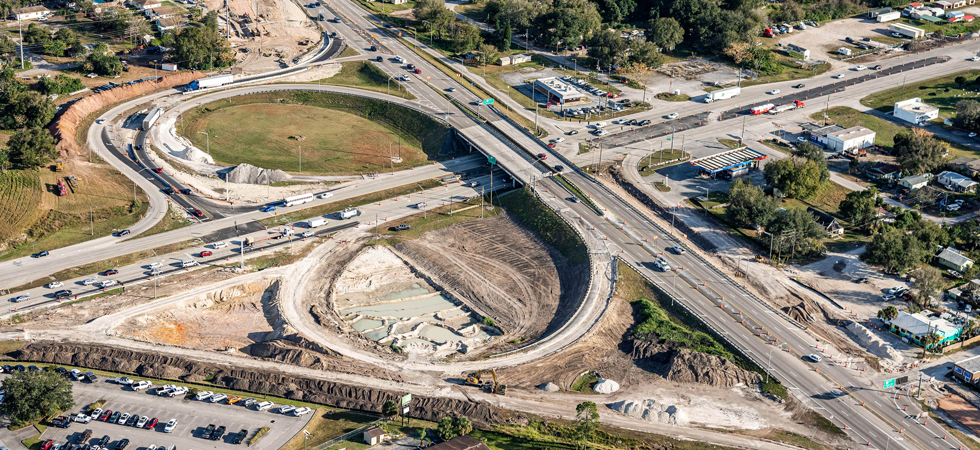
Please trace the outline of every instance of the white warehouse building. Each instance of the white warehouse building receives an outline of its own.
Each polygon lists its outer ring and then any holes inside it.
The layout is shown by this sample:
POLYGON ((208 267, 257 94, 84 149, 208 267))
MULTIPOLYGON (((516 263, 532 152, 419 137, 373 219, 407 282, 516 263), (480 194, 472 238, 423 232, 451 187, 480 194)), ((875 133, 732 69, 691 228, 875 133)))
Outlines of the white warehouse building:
POLYGON ((830 149, 836 151, 852 153, 856 153, 858 149, 874 145, 876 133, 868 128, 860 127, 854 127, 827 134, 826 146, 830 149))
POLYGON ((893 115, 897 118, 913 124, 920 124, 938 118, 939 113, 939 109, 933 106, 924 103, 917 97, 895 103, 893 115))

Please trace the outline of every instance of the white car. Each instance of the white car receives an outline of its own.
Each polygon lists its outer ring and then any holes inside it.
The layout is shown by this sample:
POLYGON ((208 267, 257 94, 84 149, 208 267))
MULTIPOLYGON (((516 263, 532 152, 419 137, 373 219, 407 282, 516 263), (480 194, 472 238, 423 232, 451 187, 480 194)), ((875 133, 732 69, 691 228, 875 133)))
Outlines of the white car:
POLYGON ((806 137, 802 136, 798 136, 797 139, 798 142, 806 142, 809 140, 806 137))
POLYGON ((274 403, 270 401, 265 401, 256 405, 256 409, 260 411, 264 410, 268 410, 274 406, 274 403))
POLYGON ((227 247, 228 245, 227 243, 223 241, 219 241, 212 244, 212 248, 217 249, 219 249, 227 247))
POLYGON ((125 424, 127 420, 131 417, 131 413, 123 413, 119 418, 116 423, 119 424, 125 424))
POLYGON ((306 238, 315 236, 315 233, 312 231, 306 231, 301 234, 301 237, 306 238))
POLYGON ((177 420, 175 419, 171 419, 166 425, 164 428, 164 432, 166 433, 170 433, 174 431, 174 430, 177 425, 177 420))
POLYGON ((679 114, 675 112, 674 113, 670 113, 667 117, 669 119, 677 119, 679 116, 679 114))
POLYGON ((970 60, 975 62, 980 61, 980 56, 975 56, 970 59, 970 60))
POLYGON ((86 286, 95 284, 97 282, 97 278, 89 278, 82 281, 82 284, 86 286))
POLYGON ((597 122, 594 126, 596 129, 604 127, 607 125, 605 122, 597 122))
POLYGON ((296 407, 292 405, 284 405, 279 408, 279 413, 284 414, 288 413, 296 409, 296 407))
POLYGON ((112 286, 116 284, 116 281, 114 280, 105 280, 100 283, 100 287, 104 288, 112 286))
POLYGON ((842 79, 846 76, 843 73, 841 74, 836 75, 832 78, 841 79, 842 79))
POLYGON ((204 400, 211 397, 214 393, 210 391, 200 391, 202 392, 198 392, 195 396, 195 400, 203 401, 204 400))
POLYGON ((141 417, 135 425, 136 428, 140 429, 144 428, 146 424, 149 420, 149 417, 145 415, 141 417))
POLYGON ((317 195, 316 198, 320 199, 324 199, 332 197, 333 195, 333 194, 328 192, 326 193, 322 193, 317 195))
POLYGON ((135 391, 143 390, 148 389, 153 385, 150 381, 143 380, 145 381, 140 381, 131 385, 132 389, 135 391))
POLYGON ((30 299, 30 294, 24 294, 11 299, 12 302, 19 302, 26 301, 30 299))
POLYGON ((410 79, 410 77, 406 74, 401 77, 401 81, 409 81, 410 79))
POLYGON ((428 205, 424 202, 420 202, 416 204, 413 206, 417 209, 421 209, 426 207, 428 205))
POLYGON ((79 414, 74 417, 74 421, 78 423, 87 423, 91 422, 92 418, 91 416, 83 414, 79 414))
POLYGON ((103 118, 101 118, 96 121, 97 124, 104 124, 106 120, 103 118))
MULTIPOLYGON (((159 262, 154 262, 149 265, 148 267, 151 269, 161 268, 163 265, 163 263, 158 261, 159 262)), ((214 244, 217 245, 217 244, 218 243, 214 244)))
POLYGON ((975 132, 970 132, 968 136, 972 138, 977 136, 977 133, 975 132))
POLYGON ((781 92, 780 91, 779 89, 774 89, 770 91, 767 93, 770 95, 777 95, 781 92))
POLYGON ((226 394, 220 393, 214 395, 208 400, 212 403, 217 403, 224 399, 228 398, 226 394))
POLYGON ((597 136, 603 136, 608 134, 608 131, 606 130, 599 130, 594 134, 597 136))
POLYGON ((554 139, 554 142, 558 142, 559 143, 564 141, 564 139, 563 137, 559 137, 554 139))
POLYGON ((90 414, 88 415, 91 416, 93 418, 97 418, 101 415, 104 410, 101 408, 97 408, 93 410, 92 410, 90 414))
POLYGON ((814 354, 808 354, 806 358, 813 362, 820 362, 822 359, 822 357, 818 355, 814 354))
POLYGON ((862 71, 867 69, 867 67, 863 65, 859 65, 854 68, 855 71, 862 71))
POLYGON ((132 385, 135 381, 127 377, 118 377, 114 380, 116 384, 125 385, 132 385))
POLYGON ((63 287, 64 283, 60 281, 53 281, 47 285, 47 288, 51 289, 63 287))
POLYGON ((312 409, 307 407, 301 407, 292 411, 292 414, 296 416, 301 416, 309 413, 312 412, 312 409))

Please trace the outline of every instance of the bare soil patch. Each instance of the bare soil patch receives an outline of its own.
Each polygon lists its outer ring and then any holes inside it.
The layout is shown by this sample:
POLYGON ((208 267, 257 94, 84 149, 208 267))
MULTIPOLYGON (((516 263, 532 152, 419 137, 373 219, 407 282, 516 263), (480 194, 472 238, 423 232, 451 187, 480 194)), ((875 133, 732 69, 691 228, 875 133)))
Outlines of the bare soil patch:
POLYGON ((958 395, 948 395, 938 401, 939 407, 947 414, 975 434, 980 434, 980 410, 970 404, 964 399, 958 395))

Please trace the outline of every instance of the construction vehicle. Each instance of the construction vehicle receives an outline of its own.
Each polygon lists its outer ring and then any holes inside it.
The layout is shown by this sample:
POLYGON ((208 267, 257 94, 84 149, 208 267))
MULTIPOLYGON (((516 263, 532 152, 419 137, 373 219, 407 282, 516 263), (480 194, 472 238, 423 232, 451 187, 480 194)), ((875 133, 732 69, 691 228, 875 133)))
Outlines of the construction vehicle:
POLYGON ((475 386, 483 388, 486 392, 503 395, 506 395, 507 385, 497 382, 495 369, 492 369, 471 373, 466 376, 465 383, 467 385, 475 386), (485 379, 485 377, 489 375, 491 379, 485 379))
POLYGON ((57 172, 61 172, 64 170, 63 163, 61 160, 57 160, 56 162, 55 171, 57 172))
POLYGON ((253 247, 255 240, 253 237, 246 237, 244 243, 244 247, 249 248, 253 247))
POLYGON ((67 189, 66 185, 63 180, 59 179, 57 185, 58 192, 57 196, 66 196, 67 194, 67 189))

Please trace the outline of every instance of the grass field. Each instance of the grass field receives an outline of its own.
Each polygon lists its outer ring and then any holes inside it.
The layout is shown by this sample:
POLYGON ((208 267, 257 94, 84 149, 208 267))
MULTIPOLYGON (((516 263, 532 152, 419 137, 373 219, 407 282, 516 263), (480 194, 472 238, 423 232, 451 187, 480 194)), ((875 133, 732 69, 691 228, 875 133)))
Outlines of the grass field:
POLYGON ((401 161, 394 164, 395 169, 405 169, 437 160, 449 128, 433 119, 403 107, 371 99, 330 93, 300 92, 277 92, 248 95, 206 105, 186 115, 184 133, 199 149, 207 146, 207 136, 198 132, 210 132, 211 153, 218 162, 229 164, 247 163, 266 168, 297 172, 302 151, 303 173, 334 174, 373 173, 392 167, 392 157, 401 157, 401 161))
MULTIPOLYGON (((890 148, 894 146, 894 136, 906 128, 869 114, 865 114, 848 107, 839 106, 828 109, 827 114, 831 121, 842 127, 847 128, 857 126, 863 126, 876 132, 875 143, 880 146, 890 148)), ((976 158, 980 157, 980 152, 975 151, 958 145, 950 143, 950 159, 965 156, 976 158)), ((824 111, 812 113, 811 118, 815 121, 820 122, 824 120, 824 111)))
POLYGON ((955 116, 955 105, 958 101, 968 99, 980 100, 980 86, 974 83, 980 75, 980 70, 970 70, 905 85, 904 92, 901 83, 896 87, 871 94, 861 99, 862 104, 885 113, 891 113, 897 101, 914 97, 920 97, 923 102, 939 108, 941 118, 955 116), (956 85, 954 81, 958 77, 965 77, 968 83, 963 86, 956 85))
POLYGON ((280 450, 302 450, 311 448, 355 430, 378 419, 375 415, 356 412, 336 412, 326 409, 316 409, 309 423, 304 429, 313 436, 307 439, 303 433, 299 433, 280 448, 280 450))
MULTIPOLYGON (((488 218, 498 215, 502 209, 496 208, 489 210, 481 211, 481 197, 477 196, 464 202, 458 202, 451 206, 440 206, 430 205, 428 210, 404 218, 381 227, 380 234, 383 238, 377 241, 382 244, 390 245, 409 240, 417 239, 424 233, 460 223, 482 218, 488 218), (400 224, 406 224, 411 226, 410 230, 394 231, 388 229, 400 224)), ((490 206, 490 198, 488 194, 482 198, 483 205, 490 206)), ((498 192, 493 197, 494 204, 498 204, 497 200, 498 192)), ((419 200, 423 200, 423 196, 418 196, 419 200)))
POLYGON ((10 170, 0 172, 0 244, 7 244, 0 253, 0 260, 22 257, 41 250, 53 250, 111 234, 114 230, 128 227, 139 220, 147 209, 147 197, 140 188, 135 191, 138 203, 133 203, 133 183, 110 166, 65 159, 65 171, 58 173, 52 170, 53 165, 30 171, 10 170), (57 181, 73 174, 79 181, 74 190, 69 189, 67 196, 57 197, 57 181), (96 226, 93 235, 92 223, 96 226))
MULTIPOLYGON (((411 100, 417 98, 405 89, 399 81, 393 79, 389 82, 388 77, 373 64, 365 61, 347 61, 341 63, 341 71, 332 77, 321 79, 318 83, 330 85, 345 86, 385 93, 411 100)), ((344 54, 349 50, 356 53, 352 48, 346 48, 344 54)), ((355 56, 342 54, 341 56, 355 56)))

